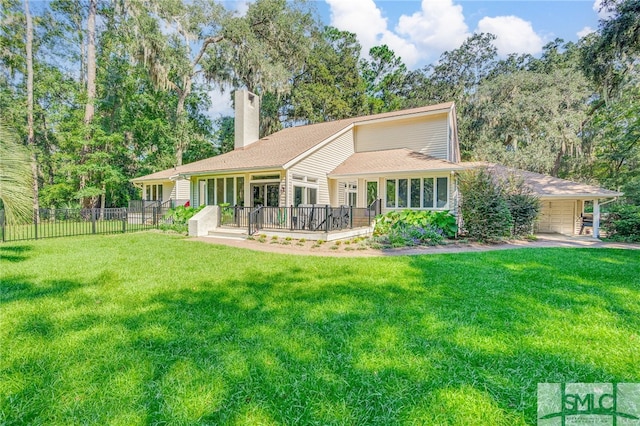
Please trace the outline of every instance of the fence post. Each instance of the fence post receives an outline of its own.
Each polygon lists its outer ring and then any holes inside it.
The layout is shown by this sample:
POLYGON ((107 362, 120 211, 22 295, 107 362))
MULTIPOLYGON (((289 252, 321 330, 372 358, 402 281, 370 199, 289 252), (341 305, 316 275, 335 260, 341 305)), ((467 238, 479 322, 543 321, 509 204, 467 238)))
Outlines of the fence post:
POLYGON ((92 230, 92 234, 96 234, 96 209, 92 208, 91 211, 92 230))
POLYGON ((122 210, 122 216, 123 220, 122 221, 122 232, 125 233, 126 233, 127 217, 127 210, 128 209, 124 208, 122 210))
POLYGON ((152 209, 152 215, 153 225, 157 227, 158 223, 157 216, 157 208, 155 205, 152 209))
POLYGON ((350 206, 349 221, 350 219, 349 228, 352 229, 353 229, 353 206, 350 206))
POLYGON ((33 215, 35 234, 35 238, 37 241, 38 237, 38 213, 37 209, 34 209, 34 217, 33 215))
POLYGON ((0 225, 2 233, 2 242, 6 242, 6 238, 5 233, 6 233, 5 224, 5 217, 4 210, 0 210, 0 225))

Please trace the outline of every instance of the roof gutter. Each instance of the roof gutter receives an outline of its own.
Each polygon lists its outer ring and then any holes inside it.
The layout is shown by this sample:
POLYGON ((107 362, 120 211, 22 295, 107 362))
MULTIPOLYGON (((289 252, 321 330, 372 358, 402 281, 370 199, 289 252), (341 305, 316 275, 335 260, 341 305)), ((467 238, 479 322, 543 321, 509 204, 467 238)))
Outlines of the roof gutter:
POLYGON ((194 172, 190 173, 188 172, 180 173, 179 176, 188 179, 191 177, 203 176, 208 175, 215 175, 228 174, 240 172, 253 171, 253 172, 262 170, 265 171, 271 171, 275 170, 283 172, 284 168, 281 164, 280 166, 276 166, 266 167, 262 166, 258 167, 248 167, 229 169, 198 172, 194 172))
POLYGON ((462 170, 461 168, 439 168, 435 169, 413 170, 387 171, 377 171, 362 173, 338 174, 328 174, 327 177, 333 179, 356 177, 375 177, 398 176, 410 176, 414 174, 421 174, 421 176, 427 173, 454 172, 462 170))
POLYGON ((605 202, 608 203, 618 198, 623 194, 618 195, 606 194, 597 194, 599 193, 593 194, 542 194, 536 193, 537 196, 542 199, 577 199, 590 200, 604 198, 612 198, 612 200, 605 202))

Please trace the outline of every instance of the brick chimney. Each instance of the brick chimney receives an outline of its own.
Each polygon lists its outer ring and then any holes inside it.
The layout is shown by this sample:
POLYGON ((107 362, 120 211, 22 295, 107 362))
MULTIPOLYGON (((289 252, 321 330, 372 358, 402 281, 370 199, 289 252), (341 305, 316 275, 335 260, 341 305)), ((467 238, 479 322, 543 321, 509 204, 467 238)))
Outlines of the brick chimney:
POLYGON ((246 90, 237 90, 235 93, 235 124, 234 149, 240 149, 246 147, 259 139, 259 126, 260 104, 260 97, 246 90))

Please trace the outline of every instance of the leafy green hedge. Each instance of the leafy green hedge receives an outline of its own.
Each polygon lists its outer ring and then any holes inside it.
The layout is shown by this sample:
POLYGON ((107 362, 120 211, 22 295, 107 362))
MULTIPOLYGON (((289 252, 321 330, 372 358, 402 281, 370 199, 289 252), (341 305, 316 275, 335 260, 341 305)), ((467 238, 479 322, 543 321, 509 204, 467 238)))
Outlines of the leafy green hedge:
POLYGON ((197 207, 190 207, 180 206, 170 209, 165 216, 165 220, 171 223, 160 226, 162 230, 173 230, 177 232, 184 233, 188 232, 188 222, 194 215, 205 207, 204 205, 197 207))
POLYGON ((455 217, 448 212, 440 211, 431 211, 405 210, 400 212, 395 211, 379 216, 376 220, 374 231, 374 235, 381 243, 390 245, 394 247, 422 245, 422 244, 433 245, 439 244, 446 238, 453 238, 456 234, 458 229, 455 217))
POLYGON ((640 242, 640 206, 624 204, 615 204, 610 207, 607 219, 603 222, 602 226, 606 233, 608 239, 631 242, 640 242))
POLYGON ((494 178, 489 171, 484 169, 466 171, 460 174, 459 187, 462 196, 461 209, 464 229, 469 237, 481 241, 492 241, 511 236, 523 236, 532 233, 534 221, 538 215, 540 208, 539 200, 524 184, 523 180, 513 176, 508 176, 501 179, 494 178))

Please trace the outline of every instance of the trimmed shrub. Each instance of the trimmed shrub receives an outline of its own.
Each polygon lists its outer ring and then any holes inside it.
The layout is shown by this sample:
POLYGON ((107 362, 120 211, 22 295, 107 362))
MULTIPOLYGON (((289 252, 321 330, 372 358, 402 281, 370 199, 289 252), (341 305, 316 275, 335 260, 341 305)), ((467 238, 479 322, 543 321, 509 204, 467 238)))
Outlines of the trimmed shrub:
POLYGON ((640 242, 640 206, 624 204, 612 204, 609 209, 609 213, 607 219, 603 221, 602 228, 606 233, 608 239, 630 242, 640 242))
POLYGON ((513 219, 509 207, 500 187, 485 168, 462 172, 459 176, 459 188, 462 200, 461 209, 464 227, 469 237, 481 241, 493 241, 510 236, 513 225, 513 219))
POLYGON ((512 236, 524 236, 533 234, 533 225, 540 211, 541 205, 538 197, 524 184, 524 180, 520 177, 514 176, 510 176, 499 182, 513 220, 511 232, 512 236))

